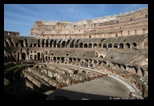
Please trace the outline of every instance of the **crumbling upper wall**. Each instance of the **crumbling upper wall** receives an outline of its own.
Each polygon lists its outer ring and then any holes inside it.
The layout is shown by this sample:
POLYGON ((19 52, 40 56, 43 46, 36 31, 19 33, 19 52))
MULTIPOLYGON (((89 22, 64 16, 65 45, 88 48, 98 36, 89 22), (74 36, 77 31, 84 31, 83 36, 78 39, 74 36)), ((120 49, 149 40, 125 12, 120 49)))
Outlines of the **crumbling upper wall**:
POLYGON ((113 36, 117 35, 126 36, 134 34, 143 34, 143 29, 144 31, 144 33, 148 33, 148 8, 144 8, 139 10, 125 13, 117 15, 101 17, 87 20, 81 20, 77 22, 63 21, 37 21, 32 29, 31 33, 31 37, 34 34, 36 34, 36 37, 40 36, 44 36, 52 34, 55 36, 55 34, 93 34, 98 33, 105 34, 109 36, 113 36))
POLYGON ((19 37, 20 35, 20 33, 18 32, 6 31, 4 31, 4 37, 8 36, 15 37, 19 37))

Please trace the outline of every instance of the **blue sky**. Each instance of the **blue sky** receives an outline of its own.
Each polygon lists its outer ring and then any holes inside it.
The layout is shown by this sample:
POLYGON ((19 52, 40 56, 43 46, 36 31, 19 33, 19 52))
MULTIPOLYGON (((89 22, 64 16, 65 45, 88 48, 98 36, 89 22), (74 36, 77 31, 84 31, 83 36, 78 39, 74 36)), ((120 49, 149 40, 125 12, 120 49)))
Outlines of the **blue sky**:
POLYGON ((4 4, 4 30, 7 31, 13 31, 20 32, 20 35, 23 36, 29 36, 30 34, 31 29, 36 21, 39 20, 47 20, 60 21, 64 20, 74 22, 76 22, 80 20, 89 19, 106 16, 109 16, 122 13, 140 9, 141 8, 149 7, 148 6, 148 4, 4 4))

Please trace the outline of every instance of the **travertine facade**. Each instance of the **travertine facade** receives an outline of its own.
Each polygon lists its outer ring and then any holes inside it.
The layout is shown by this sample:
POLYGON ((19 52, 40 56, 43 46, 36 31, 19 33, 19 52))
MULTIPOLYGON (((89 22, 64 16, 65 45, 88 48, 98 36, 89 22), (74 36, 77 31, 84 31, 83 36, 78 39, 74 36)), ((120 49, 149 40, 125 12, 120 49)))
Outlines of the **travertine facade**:
POLYGON ((12 61, 21 62, 19 61, 32 62, 42 62, 46 64, 59 64, 72 65, 86 67, 92 69, 96 69, 107 73, 113 75, 117 76, 131 84, 139 90, 143 92, 144 89, 144 97, 147 97, 147 93, 148 83, 147 84, 148 76, 148 8, 144 8, 139 10, 118 15, 110 16, 88 20, 84 20, 76 22, 62 21, 36 21, 33 28, 31 29, 31 33, 30 37, 23 36, 19 36, 19 32, 12 32, 4 31, 4 50, 13 57, 11 61, 8 56, 4 57, 5 62, 12 61))
POLYGON ((82 20, 77 22, 61 21, 37 21, 36 22, 31 30, 31 36, 35 36, 38 38, 80 38, 78 39, 85 38, 105 38, 112 37, 121 36, 138 35, 148 33, 148 9, 146 8, 136 11, 132 12, 130 12, 118 15, 110 16, 88 20, 82 20))

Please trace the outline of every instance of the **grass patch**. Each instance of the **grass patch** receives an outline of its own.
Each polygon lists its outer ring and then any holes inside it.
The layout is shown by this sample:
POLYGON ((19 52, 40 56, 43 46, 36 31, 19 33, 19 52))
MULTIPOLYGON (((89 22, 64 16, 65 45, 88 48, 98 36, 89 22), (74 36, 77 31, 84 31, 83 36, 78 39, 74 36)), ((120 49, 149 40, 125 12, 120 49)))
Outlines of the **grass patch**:
POLYGON ((4 77, 8 72, 13 71, 17 69, 19 69, 23 67, 27 66, 27 64, 17 64, 17 65, 10 67, 4 70, 4 77))

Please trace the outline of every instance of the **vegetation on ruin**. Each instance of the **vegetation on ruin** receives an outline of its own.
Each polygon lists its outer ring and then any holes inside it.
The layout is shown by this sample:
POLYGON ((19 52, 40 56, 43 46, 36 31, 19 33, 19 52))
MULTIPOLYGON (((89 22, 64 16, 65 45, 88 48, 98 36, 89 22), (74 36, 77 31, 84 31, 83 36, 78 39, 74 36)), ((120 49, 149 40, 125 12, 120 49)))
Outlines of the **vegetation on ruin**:
POLYGON ((13 73, 15 73, 20 69, 23 67, 27 66, 27 64, 16 64, 18 65, 13 65, 12 67, 12 65, 4 70, 4 76, 8 74, 6 73, 9 73, 13 71, 13 73))

